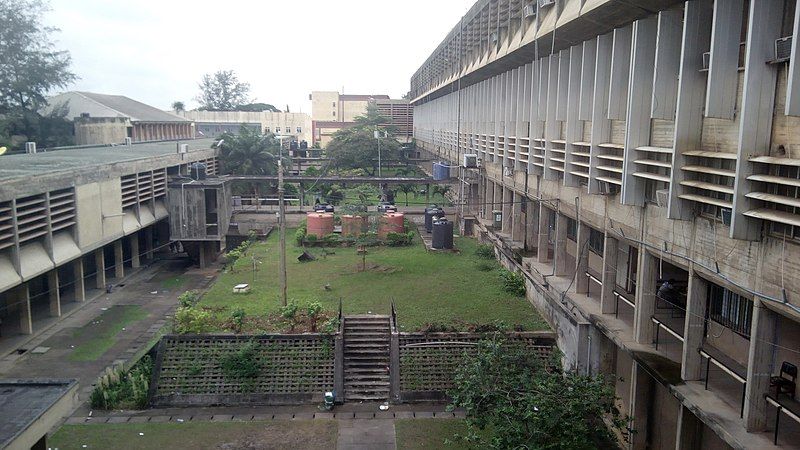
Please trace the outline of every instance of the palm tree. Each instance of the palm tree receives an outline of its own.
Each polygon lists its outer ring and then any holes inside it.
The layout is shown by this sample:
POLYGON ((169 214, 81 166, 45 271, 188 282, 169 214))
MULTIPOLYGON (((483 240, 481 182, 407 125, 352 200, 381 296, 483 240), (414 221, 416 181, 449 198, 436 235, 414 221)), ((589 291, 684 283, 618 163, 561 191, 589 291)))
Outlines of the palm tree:
MULTIPOLYGON (((271 135, 264 135, 243 125, 238 135, 228 133, 222 134, 219 146, 220 152, 219 159, 221 163, 222 173, 237 175, 277 175, 277 165, 280 158, 280 142, 271 135)), ((258 197, 258 183, 253 183, 252 188, 254 195, 258 197)), ((284 164, 289 163, 288 159, 284 158, 284 164)))
POLYGON ((433 195, 441 194, 443 200, 447 200, 446 196, 451 190, 451 186, 449 185, 435 185, 432 190, 433 195))
POLYGON ((179 101, 176 101, 172 103, 172 109, 176 112, 182 112, 185 110, 185 106, 183 102, 179 101))
POLYGON ((403 193, 404 193, 405 199, 405 206, 408 207, 409 205, 408 197, 409 193, 414 192, 414 186, 411 184, 402 184, 398 186, 398 190, 403 193))

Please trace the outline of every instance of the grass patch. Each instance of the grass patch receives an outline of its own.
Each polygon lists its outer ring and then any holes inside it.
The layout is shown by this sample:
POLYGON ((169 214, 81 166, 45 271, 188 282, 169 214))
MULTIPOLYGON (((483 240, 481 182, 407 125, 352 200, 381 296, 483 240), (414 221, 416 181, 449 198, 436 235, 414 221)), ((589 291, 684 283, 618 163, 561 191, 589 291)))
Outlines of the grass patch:
POLYGON ((79 343, 68 358, 73 361, 95 361, 116 343, 116 336, 128 325, 146 317, 147 313, 139 305, 124 305, 120 306, 113 306, 103 313, 90 323, 74 332, 73 336, 79 343))
MULTIPOLYGON (((389 314, 392 299, 396 304, 400 328, 411 332, 429 323, 463 324, 501 321, 510 326, 518 325, 527 330, 549 329, 547 324, 526 300, 503 290, 503 282, 496 271, 482 271, 477 267, 482 258, 475 256, 476 240, 460 237, 454 241, 461 254, 426 252, 419 236, 415 236, 413 245, 408 247, 370 247, 366 256, 367 270, 358 271, 362 261, 355 248, 335 248, 335 254, 323 255, 321 249, 309 249, 319 257, 317 261, 301 263, 296 259, 304 250, 291 244, 287 247, 288 295, 300 304, 320 301, 325 311, 336 311, 341 297, 345 314, 367 313, 389 314)), ((253 282, 252 263, 249 257, 236 262, 233 272, 222 273, 214 285, 198 304, 219 317, 229 317, 232 311, 241 308, 249 316, 279 313, 279 271, 278 234, 274 233, 268 240, 254 244, 248 252, 261 261, 251 293, 247 295, 234 295, 231 290, 235 284, 253 282)))
POLYGON ((181 275, 180 276, 168 278, 162 281, 161 286, 164 289, 170 290, 174 290, 178 289, 184 285, 185 281, 181 275))
POLYGON ((466 442, 453 438, 457 434, 465 435, 468 429, 465 421, 457 419, 397 419, 395 423, 397 450, 406 450, 428 449, 437 450, 457 450, 476 449, 479 447, 471 446, 466 442), (446 439, 451 442, 445 443, 446 439))
POLYGON ((314 419, 285 421, 277 420, 258 422, 205 422, 76 425, 64 425, 48 441, 49 447, 63 449, 114 449, 118 450, 153 449, 157 450, 182 448, 191 449, 236 449, 245 448, 278 449, 286 448, 323 449, 335 448, 338 428, 335 420, 314 419))

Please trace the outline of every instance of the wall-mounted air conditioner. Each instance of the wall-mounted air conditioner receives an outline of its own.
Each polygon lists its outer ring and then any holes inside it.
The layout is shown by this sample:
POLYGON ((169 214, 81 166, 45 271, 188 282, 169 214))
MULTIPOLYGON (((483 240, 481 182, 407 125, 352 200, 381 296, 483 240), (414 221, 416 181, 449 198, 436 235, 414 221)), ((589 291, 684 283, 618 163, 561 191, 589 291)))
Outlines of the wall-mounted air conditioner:
POLYGON ((463 157, 463 167, 468 168, 477 168, 477 161, 478 159, 477 154, 464 154, 463 157))
POLYGON ((793 36, 788 36, 782 38, 776 39, 775 44, 775 61, 785 61, 791 58, 791 52, 793 36))
POLYGON ((492 32, 490 35, 490 41, 492 44, 496 44, 498 41, 498 33, 496 32, 492 32))
POLYGON ((36 142, 26 142, 25 145, 25 150, 27 154, 33 154, 37 153, 37 151, 36 142))
POLYGON ((188 153, 188 144, 183 144, 179 143, 178 146, 177 153, 181 154, 188 153))
POLYGON ((530 4, 526 4, 523 8, 523 17, 526 18, 532 18, 536 16, 537 14, 537 5, 536 3, 532 3, 530 4))
POLYGON ((656 197, 657 205, 660 207, 667 207, 668 202, 669 190, 665 189, 661 190, 657 190, 656 193, 656 197))
POLYGON ((702 55, 702 68, 705 70, 709 70, 710 66, 710 60, 711 52, 704 52, 702 55))
POLYGON ((513 169, 510 167, 503 167, 503 175, 507 177, 509 177, 513 176, 513 169))
POLYGON ((557 0, 538 0, 538 3, 539 7, 549 7, 555 5, 556 1, 557 0))
POLYGON ((617 190, 616 185, 603 181, 598 181, 598 193, 602 195, 612 195, 616 194, 617 190))

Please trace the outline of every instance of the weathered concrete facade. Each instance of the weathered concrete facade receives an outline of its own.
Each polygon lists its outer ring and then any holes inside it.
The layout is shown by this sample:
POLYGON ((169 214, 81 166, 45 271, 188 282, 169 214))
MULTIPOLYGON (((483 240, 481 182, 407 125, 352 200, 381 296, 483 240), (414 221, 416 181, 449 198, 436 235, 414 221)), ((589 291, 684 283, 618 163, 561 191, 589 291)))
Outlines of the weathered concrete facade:
POLYGON ((556 330, 569 367, 607 375, 616 386, 621 409, 632 416, 631 448, 761 448, 772 445, 776 414, 780 419, 777 444, 790 447, 796 443, 800 425, 786 410, 797 410, 797 401, 770 388, 769 376, 778 376, 783 362, 800 365, 800 264, 798 172, 800 158, 800 72, 781 38, 796 34, 800 21, 795 0, 767 2, 659 1, 626 2, 569 0, 538 8, 507 0, 479 0, 411 79, 417 144, 437 158, 460 164, 463 154, 476 154, 482 168, 463 170, 465 216, 476 215, 487 238, 494 241, 509 265, 528 275, 529 297, 556 330), (502 211, 501 228, 492 227, 492 211, 502 211))

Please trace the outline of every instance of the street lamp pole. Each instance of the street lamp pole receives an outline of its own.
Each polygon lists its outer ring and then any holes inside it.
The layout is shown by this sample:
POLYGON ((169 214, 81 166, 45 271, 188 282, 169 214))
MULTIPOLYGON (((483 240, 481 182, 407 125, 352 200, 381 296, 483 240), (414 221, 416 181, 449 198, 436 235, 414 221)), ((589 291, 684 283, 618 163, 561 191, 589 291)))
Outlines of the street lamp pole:
POLYGON ((282 156, 282 148, 283 136, 278 136, 280 148, 279 152, 278 169, 278 192, 279 212, 280 248, 280 267, 279 271, 281 296, 282 305, 286 306, 288 302, 287 299, 287 278, 286 255, 286 230, 284 194, 284 186, 282 156))

